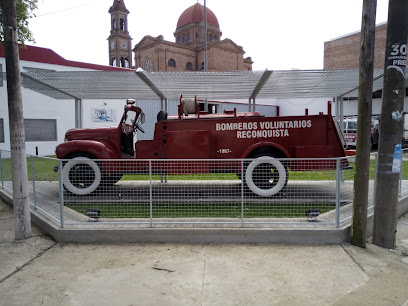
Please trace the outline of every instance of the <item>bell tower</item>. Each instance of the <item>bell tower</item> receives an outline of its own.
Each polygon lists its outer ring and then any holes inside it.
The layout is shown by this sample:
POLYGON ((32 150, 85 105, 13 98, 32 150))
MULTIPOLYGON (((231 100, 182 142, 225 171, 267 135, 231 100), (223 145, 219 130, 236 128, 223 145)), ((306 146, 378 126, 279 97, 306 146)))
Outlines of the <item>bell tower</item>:
POLYGON ((109 47, 109 65, 114 66, 128 68, 132 68, 132 55, 131 38, 128 31, 128 19, 127 17, 130 12, 126 8, 124 0, 114 0, 113 4, 108 11, 111 16, 111 25, 110 36, 108 37, 109 47))

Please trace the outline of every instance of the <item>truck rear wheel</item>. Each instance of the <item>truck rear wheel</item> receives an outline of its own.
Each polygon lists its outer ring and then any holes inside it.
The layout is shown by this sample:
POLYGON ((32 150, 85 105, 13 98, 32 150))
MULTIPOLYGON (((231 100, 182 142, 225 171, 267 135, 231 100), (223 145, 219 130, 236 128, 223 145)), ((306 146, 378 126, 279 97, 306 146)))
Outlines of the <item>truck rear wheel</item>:
POLYGON ((245 177, 246 183, 249 189, 256 194, 260 196, 267 197, 279 193, 286 184, 288 176, 287 172, 287 168, 278 160, 273 157, 269 156, 260 156, 251 162, 246 169, 245 177))
POLYGON ((101 181, 101 172, 99 167, 97 163, 93 160, 87 157, 79 156, 73 158, 66 163, 63 168, 63 180, 65 188, 72 193, 78 195, 85 195, 91 193, 97 189, 101 181))

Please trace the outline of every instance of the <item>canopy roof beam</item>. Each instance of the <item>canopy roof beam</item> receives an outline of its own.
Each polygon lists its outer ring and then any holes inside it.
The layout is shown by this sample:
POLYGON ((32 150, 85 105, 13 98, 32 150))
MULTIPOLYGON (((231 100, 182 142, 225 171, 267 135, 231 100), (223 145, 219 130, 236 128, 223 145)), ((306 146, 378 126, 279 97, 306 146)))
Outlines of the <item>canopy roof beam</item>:
POLYGON ((167 100, 167 99, 164 95, 159 89, 148 77, 143 71, 136 71, 136 75, 155 93, 161 100, 167 100))
POLYGON ((273 72, 266 69, 262 75, 250 97, 250 99, 256 100, 255 99, 256 97, 264 86, 270 77, 273 72))

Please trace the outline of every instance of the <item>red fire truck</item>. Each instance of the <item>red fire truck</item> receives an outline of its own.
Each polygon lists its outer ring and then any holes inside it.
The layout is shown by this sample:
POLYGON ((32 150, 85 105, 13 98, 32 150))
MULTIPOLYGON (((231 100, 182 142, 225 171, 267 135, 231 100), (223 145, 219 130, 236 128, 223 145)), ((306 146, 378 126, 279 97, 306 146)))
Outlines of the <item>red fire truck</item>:
POLYGON ((270 196, 281 191, 288 181, 288 167, 293 171, 324 169, 334 169, 335 162, 324 161, 311 163, 282 159, 305 158, 324 158, 345 157, 345 152, 331 114, 331 102, 328 103, 328 114, 276 117, 264 117, 258 112, 238 112, 234 109, 223 113, 210 114, 200 111, 196 98, 185 98, 181 97, 178 114, 169 116, 162 111, 158 114, 158 120, 155 126, 154 136, 152 140, 133 141, 134 134, 137 130, 144 132, 140 124, 144 116, 141 109, 134 105, 134 100, 128 99, 119 126, 111 127, 80 129, 73 129, 66 132, 65 142, 56 146, 56 154, 59 159, 64 159, 63 178, 65 188, 73 194, 84 195, 93 192, 101 185, 113 184, 120 180, 124 173, 148 173, 152 171, 157 173, 178 174, 185 173, 187 162, 190 173, 232 172, 237 174, 251 191, 260 196, 270 196), (249 159, 244 168, 239 160, 235 163, 211 162, 219 159, 249 159), (149 160, 169 160, 165 163, 158 163, 149 170, 149 160), (109 162, 113 159, 120 159, 127 162, 109 162), (175 160, 189 159, 181 164, 175 160), (191 159, 203 161, 198 163, 191 159))

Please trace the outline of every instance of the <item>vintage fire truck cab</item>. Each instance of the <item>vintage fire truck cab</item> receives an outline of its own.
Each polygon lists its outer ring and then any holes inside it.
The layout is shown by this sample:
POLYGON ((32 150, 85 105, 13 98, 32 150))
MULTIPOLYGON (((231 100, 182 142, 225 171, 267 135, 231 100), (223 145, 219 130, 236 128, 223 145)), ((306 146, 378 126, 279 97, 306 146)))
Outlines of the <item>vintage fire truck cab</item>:
MULTIPOLYGON (((161 111, 158 116, 153 139, 137 141, 133 149, 133 135, 136 130, 143 131, 139 124, 139 119, 143 117, 141 109, 128 102, 121 121, 117 127, 76 130, 67 130, 65 142, 57 146, 56 151, 58 159, 70 159, 63 167, 63 178, 66 189, 75 194, 87 194, 93 192, 100 184, 116 183, 124 173, 147 173, 147 162, 131 162, 135 160, 165 159, 169 161, 165 170, 167 174, 185 173, 186 166, 171 160, 189 159, 191 164, 188 168, 195 173, 228 172, 237 173, 245 182, 251 191, 260 196, 270 196, 281 191, 288 181, 288 167, 293 171, 323 169, 334 169, 335 163, 326 161, 309 163, 279 160, 298 158, 324 158, 345 157, 345 152, 331 114, 331 104, 328 105, 328 114, 276 117, 264 117, 258 112, 246 112, 240 113, 233 110, 218 114, 211 114, 200 112, 196 98, 181 98, 178 115, 168 116, 161 111), (234 166, 210 161, 221 159, 251 159, 242 170, 242 164, 237 161, 234 166), (119 159, 130 160, 126 166, 107 162, 106 159, 119 159), (191 159, 199 159, 208 162, 200 162, 198 167, 191 159)), ((159 171, 163 171, 162 164, 159 171)))

